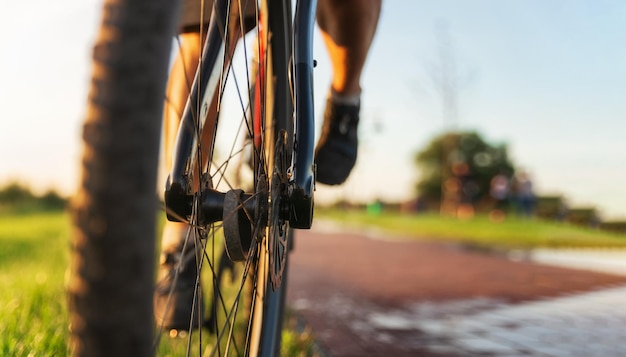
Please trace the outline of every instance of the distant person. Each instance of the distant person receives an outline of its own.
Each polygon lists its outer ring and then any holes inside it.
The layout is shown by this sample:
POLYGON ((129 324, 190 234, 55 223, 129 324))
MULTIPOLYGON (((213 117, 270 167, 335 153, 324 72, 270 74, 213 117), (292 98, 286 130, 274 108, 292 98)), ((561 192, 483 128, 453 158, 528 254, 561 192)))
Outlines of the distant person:
POLYGON ((515 180, 515 198, 518 209, 519 209, 524 217, 529 217, 532 215, 534 208, 535 196, 533 191, 532 182, 527 172, 523 171, 516 175, 515 180))
POLYGON ((475 207, 474 209, 475 200, 479 191, 479 188, 473 177, 470 166, 466 162, 462 162, 453 163, 452 168, 452 173, 456 181, 458 193, 457 194, 458 204, 456 208, 456 217, 466 219, 474 217, 475 212, 475 207))
MULTIPOLYGON (((329 89, 321 135, 315 151, 315 162, 317 166, 317 182, 329 185, 338 185, 345 182, 356 163, 358 148, 357 128, 360 120, 361 92, 361 75, 377 26, 383 0, 319 0, 317 4, 317 22, 330 57, 333 73, 331 85, 329 89)), ((183 243, 189 227, 185 223, 167 222, 163 232, 161 262, 155 297, 155 312, 157 323, 171 329, 188 327, 190 322, 189 307, 193 302, 193 291, 197 274, 195 263, 195 247, 189 243, 183 252, 183 243), (184 262, 174 287, 174 272, 180 261, 184 262), (165 303, 170 298, 173 308, 167 309, 165 303)), ((167 100, 164 121, 164 148, 166 155, 166 169, 171 168, 171 156, 180 119, 179 110, 183 108, 188 96, 188 84, 193 80, 201 50, 200 26, 201 0, 184 0, 180 36, 182 44, 171 72, 167 90, 167 100)), ((212 1, 206 0, 204 7, 212 10, 212 1)), ((202 16, 207 23, 210 18, 210 10, 202 16)), ((243 9, 247 16, 250 11, 243 9)))
POLYGON ((490 182, 490 196, 493 202, 492 210, 489 215, 490 219, 493 221, 499 222, 504 220, 509 209, 510 183, 509 178, 503 174, 495 175, 490 182))

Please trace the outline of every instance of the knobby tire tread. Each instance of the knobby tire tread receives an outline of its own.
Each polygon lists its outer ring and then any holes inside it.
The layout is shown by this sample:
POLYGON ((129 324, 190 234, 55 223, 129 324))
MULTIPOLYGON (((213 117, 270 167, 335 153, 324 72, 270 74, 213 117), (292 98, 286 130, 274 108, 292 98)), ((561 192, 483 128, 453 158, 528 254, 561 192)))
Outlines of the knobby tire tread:
POLYGON ((76 356, 153 356, 153 320, 152 295, 154 283, 156 214, 158 206, 156 184, 163 100, 172 38, 176 24, 177 2, 165 0, 106 0, 100 30, 93 52, 93 66, 89 100, 83 132, 82 168, 78 191, 73 201, 74 234, 72 244, 72 271, 69 292, 71 342, 72 354, 76 356))

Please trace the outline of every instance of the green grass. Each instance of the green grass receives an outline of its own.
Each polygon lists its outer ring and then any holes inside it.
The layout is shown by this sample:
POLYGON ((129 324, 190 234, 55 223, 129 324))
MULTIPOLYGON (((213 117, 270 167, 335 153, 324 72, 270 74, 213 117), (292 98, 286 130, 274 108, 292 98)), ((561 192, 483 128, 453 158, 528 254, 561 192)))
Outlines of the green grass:
POLYGON ((533 219, 519 219, 511 217, 502 222, 494 223, 484 216, 478 216, 471 219, 463 220, 442 217, 434 214, 426 214, 414 215, 384 212, 378 215, 368 214, 364 211, 349 210, 351 211, 318 209, 315 218, 320 219, 330 219, 343 225, 350 226, 375 228, 397 235, 422 239, 459 242, 466 244, 492 248, 524 248, 547 247, 555 248, 572 247, 626 247, 626 235, 621 235, 559 223, 541 221, 533 219))
POLYGON ((69 217, 60 211, 28 214, 7 214, 0 217, 0 301, 0 356, 64 356, 68 354, 67 341, 68 333, 68 314, 66 305, 65 276, 69 253, 69 217))
POLYGON ((281 351, 280 355, 284 357, 317 357, 321 356, 315 342, 315 338, 312 332, 308 326, 299 326, 297 317, 291 309, 287 309, 284 324, 286 325, 282 334, 281 351))

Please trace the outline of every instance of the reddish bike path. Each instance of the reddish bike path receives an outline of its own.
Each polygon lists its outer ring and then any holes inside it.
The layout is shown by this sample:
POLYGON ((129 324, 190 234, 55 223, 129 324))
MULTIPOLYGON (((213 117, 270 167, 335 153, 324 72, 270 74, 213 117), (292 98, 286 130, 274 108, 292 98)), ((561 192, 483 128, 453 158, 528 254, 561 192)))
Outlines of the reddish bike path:
POLYGON ((436 303, 460 301, 484 301, 496 303, 517 303, 566 295, 626 284, 625 277, 540 265, 525 261, 513 261, 504 256, 467 250, 455 244, 432 242, 426 240, 386 239, 363 232, 359 233, 316 228, 297 232, 289 273, 288 303, 311 328, 321 346, 333 356, 450 356, 423 351, 409 339, 403 339, 402 329, 382 331, 367 325, 371 322, 384 317, 388 311, 405 309, 417 303, 436 303))

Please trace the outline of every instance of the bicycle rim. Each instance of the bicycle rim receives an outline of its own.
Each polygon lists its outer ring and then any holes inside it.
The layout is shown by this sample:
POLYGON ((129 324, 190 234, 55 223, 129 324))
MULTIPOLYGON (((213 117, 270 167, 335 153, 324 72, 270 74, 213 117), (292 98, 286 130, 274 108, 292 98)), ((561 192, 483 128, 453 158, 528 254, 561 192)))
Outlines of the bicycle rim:
MULTIPOLYGON (((206 120, 216 126, 202 130, 211 130, 213 139, 208 150, 195 150, 196 156, 208 151, 208 157, 198 157, 190 175, 201 179, 201 187, 209 187, 224 192, 237 192, 230 196, 230 205, 239 211, 228 214, 224 210, 224 222, 203 225, 200 208, 202 193, 197 193, 191 215, 187 219, 190 226, 187 243, 196 245, 196 267, 200 272, 195 284, 194 296, 200 297, 201 305, 190 306, 189 315, 198 315, 205 327, 201 332, 192 328, 187 331, 170 331, 172 335, 186 338, 171 339, 162 337, 165 331, 157 326, 158 353, 215 356, 276 356, 279 352, 285 284, 281 280, 287 261, 287 243, 288 223, 279 217, 281 199, 285 192, 293 144, 292 98, 289 81, 291 48, 290 2, 285 0, 266 0, 255 11, 256 27, 241 40, 235 58, 228 49, 229 39, 224 39, 226 49, 224 54, 217 92, 217 120, 206 120), (236 219, 249 221, 251 239, 236 263, 229 260, 236 254, 226 248, 228 240, 223 233, 233 215, 241 215, 236 219), (261 201, 254 210, 242 210, 248 199, 261 201), (255 57, 258 65, 248 66, 248 60, 255 57), (250 195, 241 196, 240 188, 250 195)), ((250 22, 242 16, 228 16, 229 21, 250 22)), ((197 103, 195 117, 200 118, 202 103, 197 103)), ((232 28, 231 24, 226 24, 225 28, 232 28)), ((234 0, 232 6, 239 6, 234 0)))

